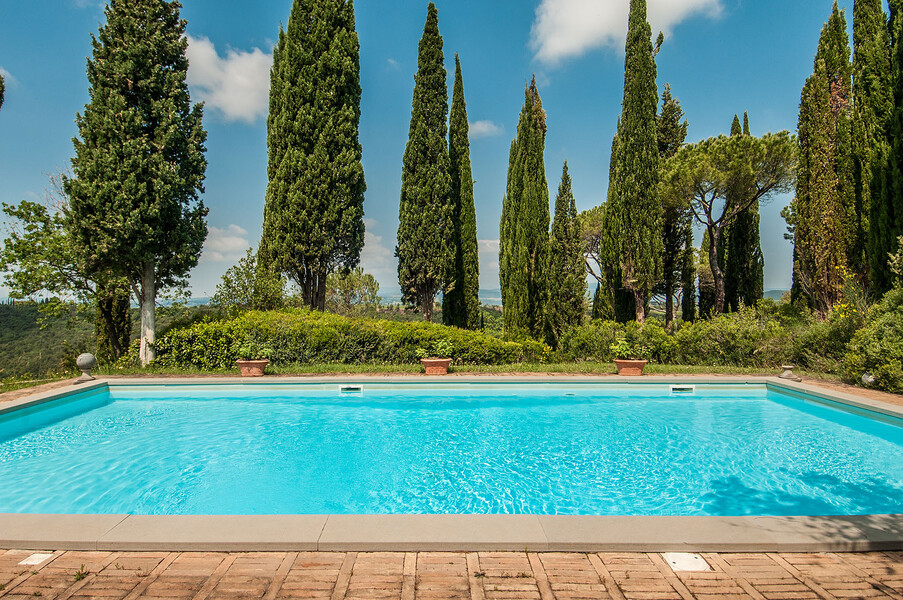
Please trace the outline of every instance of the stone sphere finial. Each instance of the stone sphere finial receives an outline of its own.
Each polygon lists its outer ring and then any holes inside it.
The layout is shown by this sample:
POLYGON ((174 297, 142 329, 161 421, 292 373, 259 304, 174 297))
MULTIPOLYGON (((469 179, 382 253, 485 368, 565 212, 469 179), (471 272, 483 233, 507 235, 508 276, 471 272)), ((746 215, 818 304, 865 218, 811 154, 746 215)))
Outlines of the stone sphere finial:
POLYGON ((91 370, 96 367, 97 363, 96 357, 92 354, 88 353, 83 353, 77 357, 76 362, 77 367, 83 373, 75 382, 76 384, 88 381, 91 381, 95 379, 90 373, 91 370))

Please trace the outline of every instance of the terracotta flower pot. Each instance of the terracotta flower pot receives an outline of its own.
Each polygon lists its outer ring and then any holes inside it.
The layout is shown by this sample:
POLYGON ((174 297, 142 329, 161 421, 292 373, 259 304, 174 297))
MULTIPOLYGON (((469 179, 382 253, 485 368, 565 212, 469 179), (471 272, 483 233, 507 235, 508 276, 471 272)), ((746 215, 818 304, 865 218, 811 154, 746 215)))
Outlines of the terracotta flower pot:
POLYGON ((643 370, 648 362, 647 360, 619 359, 614 359, 618 374, 624 376, 639 376, 643 374, 643 370))
POLYGON ((235 363, 240 370, 241 376, 246 377, 256 377, 263 376, 269 361, 268 359, 262 359, 258 360, 236 360, 235 363))
POLYGON ((426 375, 443 375, 447 374, 449 366, 451 362, 451 358, 424 358, 420 360, 424 367, 426 375))

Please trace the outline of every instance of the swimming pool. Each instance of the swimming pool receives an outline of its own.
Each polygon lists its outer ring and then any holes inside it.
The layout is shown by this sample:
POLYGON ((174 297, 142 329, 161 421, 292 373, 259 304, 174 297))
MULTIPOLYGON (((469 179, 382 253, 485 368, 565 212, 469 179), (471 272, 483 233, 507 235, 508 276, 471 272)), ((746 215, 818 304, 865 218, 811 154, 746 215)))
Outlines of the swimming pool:
POLYGON ((380 514, 713 515, 851 515, 903 513, 903 421, 764 383, 695 385, 591 383, 483 383, 435 384, 366 382, 345 388, 335 382, 311 384, 149 385, 107 385, 0 415, 0 512, 177 515, 206 514, 380 514))

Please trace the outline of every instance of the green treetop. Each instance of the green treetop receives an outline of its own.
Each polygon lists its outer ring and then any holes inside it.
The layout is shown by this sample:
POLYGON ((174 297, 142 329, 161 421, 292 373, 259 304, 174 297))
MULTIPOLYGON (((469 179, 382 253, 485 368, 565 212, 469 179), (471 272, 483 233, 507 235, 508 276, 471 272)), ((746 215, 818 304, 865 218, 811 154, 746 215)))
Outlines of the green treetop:
MULTIPOLYGON (((879 211, 886 205, 888 191, 884 179, 880 175, 889 160, 890 150, 887 138, 887 129, 893 106, 890 43, 886 17, 880 0, 855 0, 853 10, 853 82, 852 86, 853 108, 852 141, 854 196, 854 238, 849 263, 853 272, 861 277, 867 276, 869 272, 871 245, 868 238, 883 224, 870 224, 873 208, 879 211)), ((872 265, 876 261, 886 261, 886 256, 872 256, 872 265)))
POLYGON ((786 214, 792 220, 794 248, 794 287, 808 298, 810 305, 825 315, 838 299, 855 236, 855 209, 850 141, 850 108, 851 70, 845 17, 835 2, 831 17, 823 28, 814 63, 814 72, 807 80, 801 94, 798 134, 799 160, 797 170, 796 196, 786 214))
POLYGON ((88 62, 89 102, 76 118, 78 137, 74 140, 73 177, 63 181, 71 203, 66 225, 90 272, 108 272, 127 280, 141 307, 141 363, 146 364, 154 358, 155 302, 158 290, 183 283, 190 269, 197 264, 206 234, 206 209, 200 199, 206 165, 201 105, 191 105, 187 82, 185 21, 179 18, 180 3, 161 0, 110 0, 105 12, 106 23, 92 39, 93 53, 88 62))
POLYGON ((550 218, 548 190, 544 165, 544 145, 546 130, 546 117, 534 78, 525 90, 525 102, 520 115, 516 138, 512 143, 509 161, 507 193, 503 201, 500 235, 500 279, 502 295, 504 329, 509 335, 526 334, 538 338, 543 335, 544 309, 548 296, 547 268, 550 218))
POLYGON ((455 58, 456 67, 449 127, 449 155, 455 256, 449 285, 443 299, 443 320, 445 324, 473 330, 480 326, 479 275, 479 259, 473 185, 469 148, 469 130, 460 61, 456 53, 455 58))
POLYGON ((662 238, 662 207, 656 191, 659 178, 659 154, 656 133, 656 119, 658 104, 658 93, 656 83, 656 69, 650 26, 646 20, 646 0, 631 0, 626 47, 623 108, 618 134, 620 146, 617 153, 616 178, 609 184, 615 188, 609 195, 606 228, 617 238, 613 251, 620 263, 623 286, 633 293, 636 320, 642 323, 645 318, 645 306, 649 292, 658 280, 661 272, 662 238))
MULTIPOLYGON (((674 203, 663 197, 662 244, 662 281, 657 290, 664 294, 666 303, 666 323, 670 324, 675 319, 675 310, 674 297, 684 278, 683 273, 690 263, 685 260, 688 245, 687 241, 692 238, 692 215, 686 203, 679 199, 674 203)), ((666 84, 662 96, 662 106, 657 118, 657 140, 660 158, 663 164, 683 146, 687 134, 688 124, 678 100, 672 96, 670 85, 666 84)))
POLYGON ((455 255, 453 232, 453 213, 448 145, 446 141, 448 100, 442 38, 438 26, 438 11, 431 1, 418 52, 418 69, 415 80, 409 136, 404 155, 396 251, 399 281, 405 304, 419 307, 425 320, 432 321, 434 298, 447 284, 455 255))
POLYGON ((586 269, 576 208, 567 162, 565 160, 561 181, 556 199, 554 218, 550 235, 548 277, 549 300, 546 313, 547 325, 547 343, 556 348, 560 337, 565 328, 582 325, 586 290, 586 269))
POLYGON ((360 102, 361 98, 359 46, 352 0, 294 0, 286 31, 280 30, 271 72, 270 107, 267 123, 268 153, 268 180, 263 231, 257 268, 262 273, 285 273, 298 284, 304 304, 319 311, 325 308, 328 275, 337 269, 346 270, 358 264, 364 238, 363 203, 366 186, 361 162, 362 150, 359 138, 360 102))

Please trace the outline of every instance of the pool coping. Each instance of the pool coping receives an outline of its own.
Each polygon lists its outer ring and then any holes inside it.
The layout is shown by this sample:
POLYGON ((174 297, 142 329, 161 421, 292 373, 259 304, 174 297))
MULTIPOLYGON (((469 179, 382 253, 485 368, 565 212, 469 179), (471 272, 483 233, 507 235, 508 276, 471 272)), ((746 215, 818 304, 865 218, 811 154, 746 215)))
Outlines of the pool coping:
MULTIPOLYGON (((819 516, 756 516, 734 517, 683 516, 434 515, 399 514, 381 515, 76 515, 0 513, 0 548, 74 550, 158 551, 544 551, 591 552, 609 551, 640 552, 690 551, 707 552, 813 552, 903 550, 903 515, 819 516)), ((695 384, 764 384, 903 419, 903 407, 851 394, 771 377, 732 376, 580 377, 566 376, 542 377, 503 376, 483 377, 438 377, 332 376, 322 377, 242 379, 232 378, 144 378, 100 379, 65 390, 55 389, 0 405, 1 414, 103 386, 172 385, 369 383, 486 383, 490 381, 513 383, 596 383, 601 385, 690 383, 695 384)))

